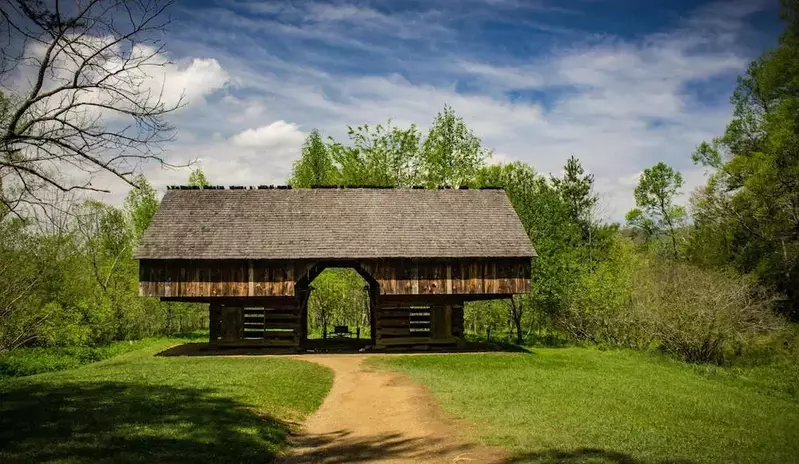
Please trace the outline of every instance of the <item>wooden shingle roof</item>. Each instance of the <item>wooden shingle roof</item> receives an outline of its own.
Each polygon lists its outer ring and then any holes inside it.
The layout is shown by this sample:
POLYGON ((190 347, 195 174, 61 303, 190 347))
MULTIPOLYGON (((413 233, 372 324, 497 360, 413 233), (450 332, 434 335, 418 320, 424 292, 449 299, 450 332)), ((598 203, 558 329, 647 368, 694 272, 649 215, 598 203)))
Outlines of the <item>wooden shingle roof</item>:
POLYGON ((314 259, 532 257, 535 252, 523 227, 503 190, 354 189, 168 190, 135 255, 138 259, 314 259))

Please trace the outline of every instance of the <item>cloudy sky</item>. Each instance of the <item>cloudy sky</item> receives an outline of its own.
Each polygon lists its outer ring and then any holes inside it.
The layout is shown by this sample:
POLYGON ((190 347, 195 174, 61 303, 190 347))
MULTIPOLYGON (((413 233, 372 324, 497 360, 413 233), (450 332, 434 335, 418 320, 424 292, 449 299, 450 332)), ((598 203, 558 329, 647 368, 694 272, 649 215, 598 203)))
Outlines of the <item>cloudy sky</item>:
MULTIPOLYGON (((177 94, 185 90, 188 104, 171 118, 179 133, 164 155, 173 163, 196 159, 214 185, 284 183, 306 135, 313 128, 343 140, 347 125, 384 122, 391 118, 398 126, 415 123, 424 129, 445 103, 451 104, 495 155, 495 162, 525 160, 541 172, 557 174, 570 154, 575 154, 594 175, 607 218, 619 220, 633 204, 632 193, 639 171, 662 160, 685 173, 686 192, 703 181, 703 171, 691 165, 690 153, 698 143, 721 133, 732 111, 728 101, 736 79, 750 60, 775 43, 780 27, 777 1, 742 0, 721 2, 584 0, 565 2, 525 0, 376 1, 319 3, 303 2, 183 1, 171 12, 175 19, 166 36, 169 58, 175 62, 167 71, 167 91, 177 94)), ((187 181, 188 171, 168 171, 146 165, 146 173, 158 188, 187 181)))

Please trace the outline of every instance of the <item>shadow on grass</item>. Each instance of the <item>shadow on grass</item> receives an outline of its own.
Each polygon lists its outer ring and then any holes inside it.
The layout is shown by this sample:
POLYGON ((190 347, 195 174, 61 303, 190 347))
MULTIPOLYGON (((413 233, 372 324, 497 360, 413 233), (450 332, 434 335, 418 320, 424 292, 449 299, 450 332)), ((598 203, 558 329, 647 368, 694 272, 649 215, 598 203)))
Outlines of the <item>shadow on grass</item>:
POLYGON ((316 463, 321 464, 340 464, 358 462, 388 460, 404 462, 442 462, 451 461, 476 462, 503 462, 499 455, 486 456, 482 454, 474 454, 474 447, 464 443, 449 444, 438 438, 429 438, 409 437, 399 433, 390 433, 372 436, 353 436, 348 430, 339 430, 332 433, 301 435, 292 439, 292 444, 298 449, 296 454, 277 460, 282 464, 316 463))
POLYGON ((387 351, 372 350, 370 346, 363 340, 359 340, 349 343, 338 340, 325 341, 321 340, 311 340, 312 344, 305 345, 302 349, 261 347, 221 347, 205 343, 187 343, 169 348, 157 354, 156 356, 204 356, 281 355, 326 354, 387 353, 480 353, 499 352, 532 353, 527 348, 507 342, 498 342, 470 341, 463 347, 456 348, 442 347, 432 347, 428 349, 407 349, 387 351))
POLYGON ((0 391, 0 461, 5 463, 62 461, 77 462, 149 463, 166 462, 180 463, 259 462, 271 460, 287 438, 290 425, 271 417, 258 416, 244 405, 227 398, 214 396, 210 390, 153 386, 114 382, 60 384, 56 386, 47 384, 25 383, 10 390, 0 391))
POLYGON ((661 460, 653 461, 637 459, 628 454, 614 451, 592 448, 582 448, 574 450, 553 450, 538 452, 523 453, 512 456, 507 462, 514 464, 573 464, 580 463, 603 464, 690 464, 694 461, 676 459, 672 460, 661 460))

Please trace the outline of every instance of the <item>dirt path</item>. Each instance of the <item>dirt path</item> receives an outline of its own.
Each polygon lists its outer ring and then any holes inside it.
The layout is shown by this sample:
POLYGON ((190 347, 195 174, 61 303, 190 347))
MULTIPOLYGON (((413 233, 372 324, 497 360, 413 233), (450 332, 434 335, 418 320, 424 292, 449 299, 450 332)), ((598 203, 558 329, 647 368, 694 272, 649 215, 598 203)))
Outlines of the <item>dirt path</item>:
POLYGON ((292 438, 293 451, 282 463, 336 463, 369 462, 393 463, 410 462, 463 463, 494 463, 503 461, 504 453, 500 450, 458 439, 456 427, 444 418, 428 391, 397 374, 369 370, 363 367, 363 360, 371 355, 303 355, 296 358, 330 367, 335 373, 334 385, 320 409, 304 423, 302 433, 292 438))

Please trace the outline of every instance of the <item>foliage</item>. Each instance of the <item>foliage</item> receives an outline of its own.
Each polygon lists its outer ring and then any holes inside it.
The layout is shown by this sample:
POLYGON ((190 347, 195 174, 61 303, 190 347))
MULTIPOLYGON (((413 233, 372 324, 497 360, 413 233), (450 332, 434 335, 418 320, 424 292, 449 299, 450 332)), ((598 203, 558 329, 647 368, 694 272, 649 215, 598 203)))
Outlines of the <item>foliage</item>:
POLYGON ((309 332, 321 332, 323 338, 326 338, 332 326, 339 325, 347 325, 354 331, 356 327, 369 326, 369 307, 366 283, 355 270, 348 268, 330 268, 323 271, 312 283, 312 291, 309 301, 308 314, 309 312, 308 326, 309 332))
POLYGON ((156 356, 176 343, 174 339, 161 341, 111 359, 69 370, 0 381, 0 462, 162 462, 225 463, 271 461, 285 448, 294 426, 319 407, 332 384, 333 374, 329 369, 307 362, 275 357, 216 357, 156 356))
POLYGON ((328 185, 335 184, 338 178, 338 174, 331 157, 331 151, 325 144, 320 134, 317 130, 313 130, 308 136, 303 146, 301 158, 294 163, 293 168, 292 175, 288 182, 293 187, 298 188, 307 188, 317 185, 328 185))
POLYGON ((647 336, 663 351, 689 362, 706 362, 724 364, 735 358, 750 355, 765 338, 779 338, 784 325, 783 321, 772 312, 772 297, 749 278, 729 272, 705 270, 683 263, 662 263, 656 261, 636 271, 631 314, 639 318, 638 324, 647 332, 647 336))
POLYGON ((574 287, 573 295, 569 302, 568 307, 556 321, 557 327, 579 340, 584 340, 607 346, 646 348, 648 344, 641 331, 641 321, 630 308, 630 302, 633 292, 636 275, 641 267, 642 257, 637 254, 628 240, 617 236, 613 238, 608 259, 602 260, 592 271, 581 274, 574 287))
POLYGON ((210 183, 206 177, 203 170, 201 168, 197 168, 192 170, 188 179, 187 185, 192 186, 203 188, 210 186, 210 183))
POLYGON ((744 75, 739 77, 737 87, 730 100, 734 106, 733 117, 723 136, 701 144, 693 155, 693 161, 704 166, 712 173, 707 185, 695 195, 693 203, 695 223, 689 248, 692 259, 705 266, 728 265, 742 272, 755 274, 762 283, 785 295, 781 310, 795 318, 799 315, 799 274, 796 270, 799 259, 799 131, 799 85, 797 79, 799 64, 799 2, 783 1, 783 17, 787 26, 779 40, 779 45, 752 62, 744 75))
POLYGON ((350 143, 346 144, 330 139, 326 145, 316 129, 307 138, 300 158, 294 164, 289 183, 295 187, 309 187, 313 185, 379 186, 409 187, 423 184, 429 187, 471 185, 476 174, 490 156, 490 151, 482 147, 481 141, 466 125, 463 119, 457 115, 451 107, 446 106, 435 117, 427 134, 423 137, 415 125, 405 128, 398 128, 390 121, 386 124, 349 126, 347 132, 350 143))
POLYGON ((642 231, 647 241, 664 231, 671 242, 671 254, 676 259, 679 255, 677 240, 677 229, 685 219, 687 213, 683 207, 674 204, 674 200, 684 182, 681 174, 662 162, 644 170, 635 189, 635 195, 636 205, 641 209, 634 209, 627 213, 626 218, 628 225, 642 231))
POLYGON ((786 374, 759 370, 700 369, 671 360, 626 350, 602 351, 590 348, 540 348, 529 354, 487 354, 411 356, 371 359, 370 364, 402 372, 431 390, 448 415, 478 426, 466 432, 491 445, 503 446, 511 453, 510 462, 719 462, 791 462, 799 451, 799 401, 788 391, 765 390, 762 386, 786 374))
POLYGON ((408 187, 417 183, 419 178, 419 163, 421 135, 414 124, 404 130, 393 126, 390 121, 386 126, 378 125, 371 127, 367 125, 347 128, 351 146, 345 146, 335 143, 331 146, 332 157, 340 167, 341 184, 348 185, 387 186, 408 187))
POLYGON ((591 221, 594 208, 599 198, 593 193, 593 175, 586 174, 579 160, 572 155, 567 161, 562 178, 555 177, 551 179, 553 186, 567 205, 570 217, 573 222, 580 225, 584 241, 589 241, 592 227, 591 221))
POLYGON ((518 162, 481 168, 476 174, 472 185, 479 187, 488 186, 504 188, 538 254, 533 263, 531 294, 518 297, 506 304, 508 322, 514 329, 517 343, 525 338, 524 332, 531 333, 542 325, 549 325, 567 307, 575 285, 581 273, 589 271, 593 245, 591 232, 598 228, 591 220, 590 209, 596 201, 591 193, 592 178, 584 175, 578 160, 572 158, 567 165, 567 175, 562 179, 552 180, 538 174, 528 165, 518 162))
POLYGON ((0 352, 22 345, 59 346, 79 345, 83 346, 104 345, 116 340, 128 340, 204 327, 207 323, 206 309, 203 305, 160 302, 156 299, 138 297, 138 264, 132 257, 133 250, 157 208, 156 194, 143 177, 138 177, 139 188, 131 191, 126 199, 124 209, 93 201, 67 205, 64 217, 51 214, 25 221, 9 218, 0 222, 0 321, 0 352))
POLYGON ((595 271, 584 275, 577 285, 568 310, 563 312, 557 322, 558 326, 575 338, 607 346, 660 350, 688 362, 724 364, 747 362, 785 338, 784 321, 773 313, 773 297, 750 278, 732 272, 704 269, 684 262, 669 262, 638 255, 627 240, 618 238, 611 259, 602 262, 595 271))
POLYGON ((483 148, 480 140, 466 125, 462 118, 456 115, 452 107, 445 105, 442 111, 437 114, 425 139, 422 147, 421 168, 424 174, 424 182, 429 188, 444 185, 454 186, 467 185, 472 181, 477 171, 491 155, 490 151, 483 148))
MULTIPOLYGON (((141 239, 145 231, 151 222, 153 217, 158 210, 159 204, 157 193, 144 176, 140 175, 134 181, 136 188, 131 190, 126 197, 124 203, 124 209, 130 213, 134 236, 137 240, 141 239)), ((192 186, 192 177, 196 173, 194 170, 188 181, 192 186)))

